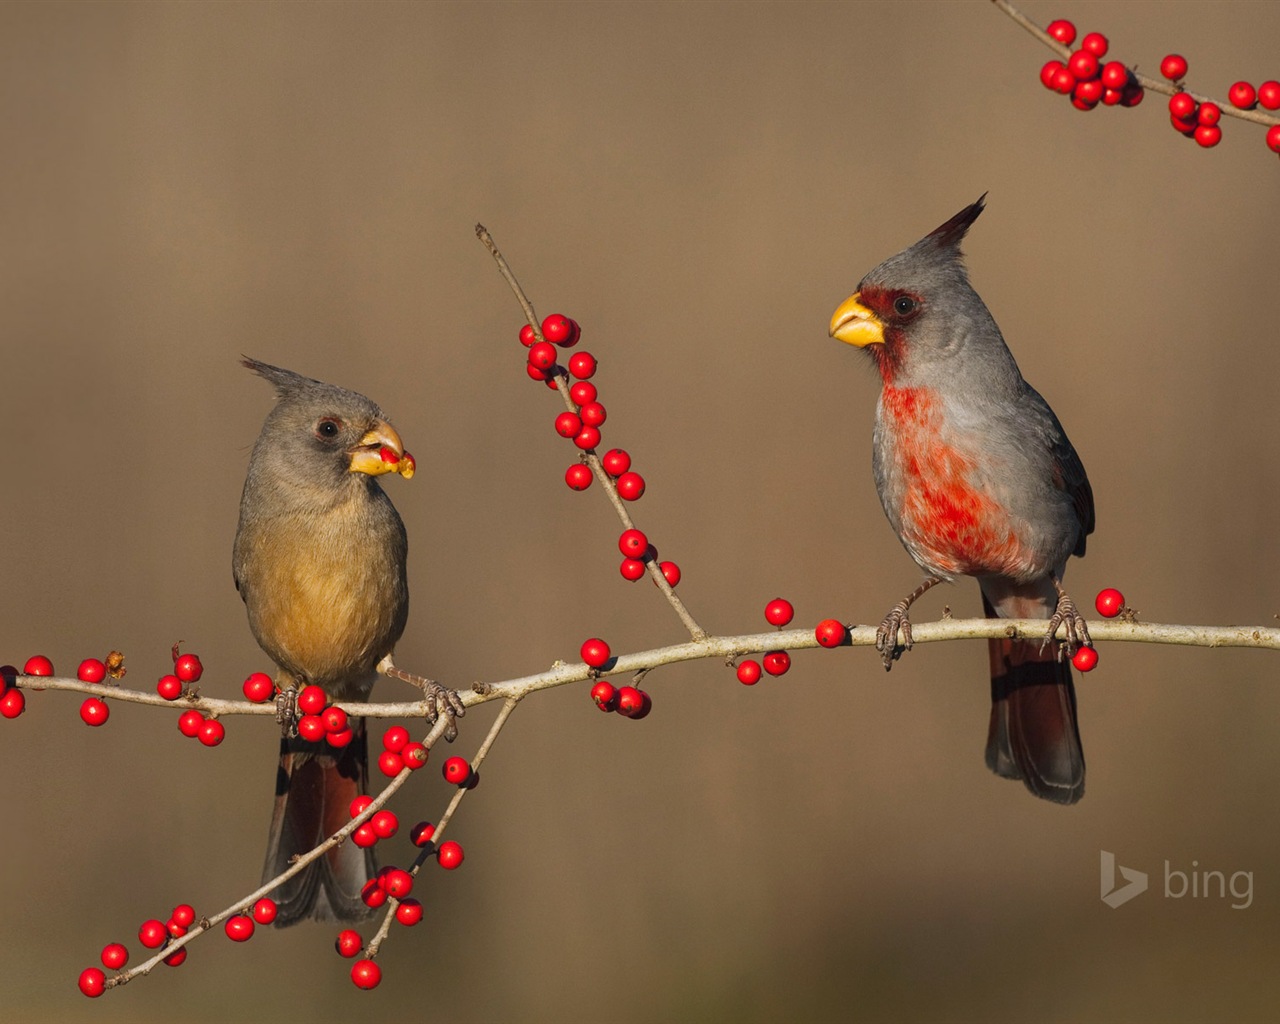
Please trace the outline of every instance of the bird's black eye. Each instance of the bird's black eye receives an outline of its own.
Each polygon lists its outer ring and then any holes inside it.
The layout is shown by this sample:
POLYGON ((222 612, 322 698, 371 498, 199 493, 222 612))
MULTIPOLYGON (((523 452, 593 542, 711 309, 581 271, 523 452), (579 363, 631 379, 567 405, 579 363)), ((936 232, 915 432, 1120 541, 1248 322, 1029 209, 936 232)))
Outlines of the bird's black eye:
POLYGON ((317 424, 315 430, 317 437, 324 439, 332 439, 338 436, 341 430, 341 425, 340 421, 332 418, 323 418, 317 424))
POLYGON ((902 295, 895 299, 893 305, 894 311, 900 316, 907 316, 915 312, 918 307, 918 302, 910 296, 902 295))

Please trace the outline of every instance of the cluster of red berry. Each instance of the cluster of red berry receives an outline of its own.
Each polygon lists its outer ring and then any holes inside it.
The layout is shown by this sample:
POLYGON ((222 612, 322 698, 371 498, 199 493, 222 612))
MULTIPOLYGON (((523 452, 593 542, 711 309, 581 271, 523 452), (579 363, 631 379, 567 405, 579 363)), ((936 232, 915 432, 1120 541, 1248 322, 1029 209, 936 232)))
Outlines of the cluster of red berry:
MULTIPOLYGON (((784 650, 768 651, 759 662, 753 659, 744 660, 736 666, 736 678, 745 685, 755 685, 762 677, 762 672, 776 677, 785 674, 791 666, 791 656, 784 650)), ((848 634, 844 624, 834 619, 824 619, 815 628, 815 637, 820 645, 827 648, 837 647, 844 643, 848 634)), ((788 600, 778 597, 765 605, 764 614, 766 621, 780 629, 789 624, 794 619, 794 607, 788 600)))
MULTIPOLYGON (((600 710, 607 712, 617 712, 625 717, 640 720, 651 712, 652 702, 648 693, 633 686, 615 687, 606 680, 600 679, 593 684, 590 692, 592 700, 600 710)), ((591 638, 582 644, 580 651, 583 660, 590 668, 599 671, 609 664, 612 658, 609 646, 603 639, 591 638)))
MULTIPOLYGON (((1182 82, 1189 68, 1185 58, 1176 53, 1164 56, 1160 66, 1161 74, 1180 89, 1169 100, 1170 119, 1174 129, 1206 148, 1215 146, 1221 141, 1222 131, 1219 123, 1222 116, 1222 109, 1218 104, 1208 100, 1199 102, 1182 88, 1182 82)), ((1248 82, 1238 81, 1229 88, 1228 99, 1236 109, 1249 110, 1260 104, 1268 110, 1280 109, 1280 82, 1266 81, 1256 88, 1248 82)), ((1266 144, 1271 151, 1280 153, 1280 125, 1270 127, 1265 137, 1266 144)))
MULTIPOLYGON (((1113 618, 1121 614, 1125 609, 1123 593, 1114 588, 1104 588, 1095 597, 1095 607, 1099 614, 1105 618, 1113 618)), ((1071 659, 1075 668, 1082 672, 1089 672, 1097 666, 1100 657, 1097 652, 1092 646, 1080 646, 1071 659)))
MULTIPOLYGON (((1128 67, 1118 61, 1102 62, 1109 49, 1109 41, 1102 33, 1090 32, 1081 39, 1079 48, 1071 53, 1066 62, 1055 60, 1048 61, 1041 69, 1040 79, 1047 89, 1069 96, 1073 106, 1084 111, 1092 110, 1098 105, 1133 107, 1142 101, 1145 91, 1128 67)), ((1060 18, 1050 23, 1046 30, 1049 35, 1064 46, 1070 47, 1075 41, 1077 34, 1074 24, 1060 18)))
POLYGON ((395 778, 405 767, 415 771, 427 763, 429 751, 423 744, 412 740, 408 729, 399 725, 388 728, 383 735, 383 745, 384 749, 377 762, 380 771, 389 778, 395 778))

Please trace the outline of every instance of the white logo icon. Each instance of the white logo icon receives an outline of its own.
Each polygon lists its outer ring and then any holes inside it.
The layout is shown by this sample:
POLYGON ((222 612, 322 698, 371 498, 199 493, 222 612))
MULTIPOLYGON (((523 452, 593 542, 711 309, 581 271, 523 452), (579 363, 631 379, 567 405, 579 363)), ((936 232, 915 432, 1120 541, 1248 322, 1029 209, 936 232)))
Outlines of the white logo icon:
POLYGON ((1118 869, 1127 884, 1117 889, 1116 884, 1117 862, 1114 854, 1104 850, 1101 854, 1101 900, 1112 908, 1117 908, 1148 889, 1148 874, 1120 865, 1118 869))

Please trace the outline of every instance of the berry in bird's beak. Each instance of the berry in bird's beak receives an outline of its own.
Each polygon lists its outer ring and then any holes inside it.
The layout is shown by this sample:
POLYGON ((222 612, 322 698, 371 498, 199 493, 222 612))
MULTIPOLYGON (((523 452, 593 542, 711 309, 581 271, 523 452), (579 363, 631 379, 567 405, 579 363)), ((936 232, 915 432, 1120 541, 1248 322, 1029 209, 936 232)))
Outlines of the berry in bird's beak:
POLYGON ((416 468, 416 464, 412 456, 404 450, 403 444, 396 430, 384 421, 380 421, 361 438, 359 444, 350 451, 349 471, 375 476, 387 473, 398 473, 406 479, 411 478, 416 468))

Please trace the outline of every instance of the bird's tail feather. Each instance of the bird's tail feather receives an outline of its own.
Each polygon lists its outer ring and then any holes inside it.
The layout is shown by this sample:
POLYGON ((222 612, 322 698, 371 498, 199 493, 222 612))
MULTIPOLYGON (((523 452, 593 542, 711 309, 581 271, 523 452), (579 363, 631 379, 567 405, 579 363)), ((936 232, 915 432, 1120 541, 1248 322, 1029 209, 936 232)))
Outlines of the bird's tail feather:
MULTIPOLYGON (((276 786, 276 797, 263 872, 263 883, 290 868, 293 857, 307 853, 350 821, 350 803, 367 790, 367 750, 364 720, 353 720, 351 726, 355 735, 349 746, 336 750, 324 743, 310 743, 295 737, 282 739, 276 786)), ((278 905, 277 927, 310 920, 347 923, 366 919, 374 912, 363 903, 360 893, 365 882, 377 873, 373 849, 361 849, 349 840, 332 849, 283 884, 270 895, 278 905)))

